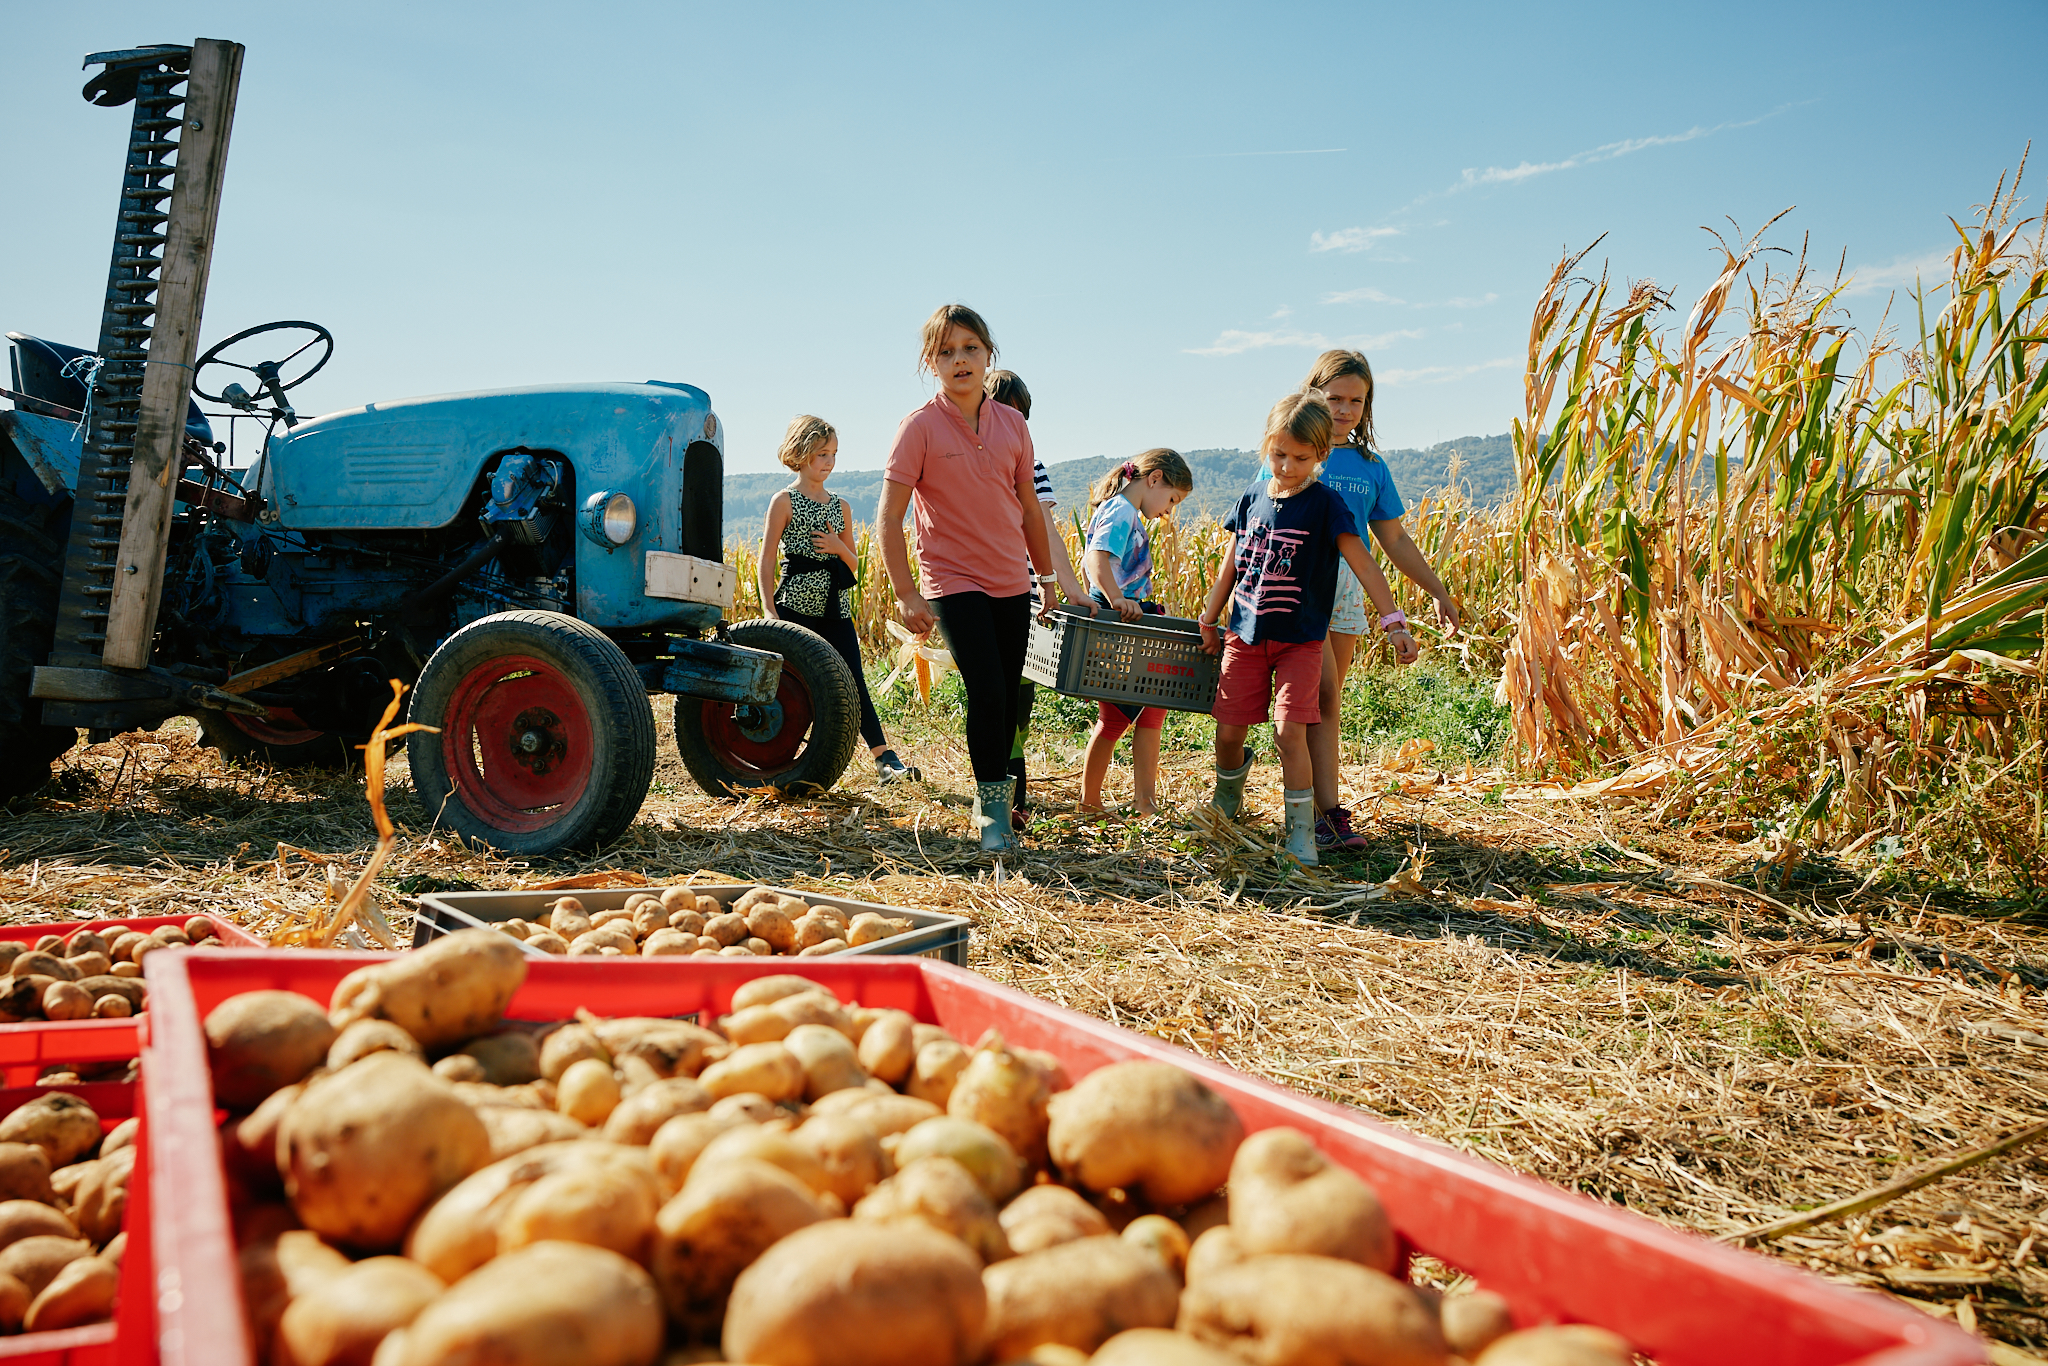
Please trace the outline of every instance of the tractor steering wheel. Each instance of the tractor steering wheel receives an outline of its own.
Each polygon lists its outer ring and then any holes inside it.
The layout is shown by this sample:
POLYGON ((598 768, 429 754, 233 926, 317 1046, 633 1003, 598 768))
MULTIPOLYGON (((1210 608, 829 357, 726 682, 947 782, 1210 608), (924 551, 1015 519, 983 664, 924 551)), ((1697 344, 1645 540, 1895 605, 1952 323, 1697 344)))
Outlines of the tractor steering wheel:
POLYGON ((237 384, 224 385, 220 394, 208 393, 198 384, 199 376, 208 366, 219 365, 248 372, 257 377, 259 391, 268 395, 289 427, 298 421, 284 395, 320 371, 332 356, 335 341, 324 326, 302 321, 279 321, 243 330, 214 345, 194 364, 193 389, 202 398, 244 410, 252 409, 257 397, 237 384), (222 358, 223 351, 251 337, 279 330, 307 331, 315 335, 280 360, 263 360, 250 365, 222 358), (292 379, 283 378, 284 368, 316 345, 325 345, 317 361, 292 379))

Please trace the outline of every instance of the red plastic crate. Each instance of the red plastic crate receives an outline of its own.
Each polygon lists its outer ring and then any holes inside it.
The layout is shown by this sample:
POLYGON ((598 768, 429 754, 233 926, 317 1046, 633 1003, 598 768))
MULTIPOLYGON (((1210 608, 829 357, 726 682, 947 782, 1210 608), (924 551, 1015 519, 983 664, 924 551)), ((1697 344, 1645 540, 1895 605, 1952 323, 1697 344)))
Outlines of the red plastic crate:
MULTIPOLYGON (((150 1313, 151 1233, 146 1135, 138 1135, 138 1157, 131 1183, 124 1225, 129 1237, 121 1268, 119 1296, 114 1321, 58 1331, 0 1337, 0 1362, 8 1366, 149 1366, 153 1361, 150 1313)), ((64 1088, 18 1087, 0 1088, 0 1116, 38 1097, 59 1089, 89 1103, 101 1118, 103 1133, 142 1111, 142 1103, 135 1083, 88 1083, 64 1088)))
MULTIPOLYGON (((0 1084, 9 1087, 32 1086, 50 1064, 107 1062, 134 1058, 139 1054, 138 1017, 55 1022, 31 1021, 0 1025, 0 1084)), ((182 927, 189 916, 163 916, 0 926, 0 940, 33 943, 48 933, 67 937, 81 929, 123 926, 145 932, 166 925, 182 927)), ((264 942, 223 918, 210 915, 222 943, 240 949, 265 947, 264 942)))
MULTIPOLYGON (((1878 1294, 1840 1286, 1761 1256, 1714 1243, 1501 1168, 1347 1109, 1278 1088, 1172 1046, 991 983, 975 974, 928 959, 705 960, 615 966, 591 959, 534 962, 508 1013, 520 1019, 559 1019, 586 1005, 612 1015, 722 1014, 739 984, 755 977, 796 972, 866 1006, 902 1008, 969 1041, 994 1026, 1013 1043, 1056 1053, 1076 1078, 1109 1062, 1143 1057, 1182 1066, 1227 1097, 1250 1130, 1292 1124, 1374 1185, 1411 1250, 1441 1258, 1510 1300, 1520 1324, 1575 1320, 1607 1326, 1665 1366, 1952 1366, 1987 1361, 1984 1342, 1878 1294)), ((292 989, 324 1003, 345 973, 388 955, 299 952, 232 953, 199 950, 150 957, 147 972, 155 1005, 143 1047, 157 1189, 178 1191, 153 1211, 161 1360, 164 1366, 249 1366, 201 1020, 222 999, 253 989, 292 989)))

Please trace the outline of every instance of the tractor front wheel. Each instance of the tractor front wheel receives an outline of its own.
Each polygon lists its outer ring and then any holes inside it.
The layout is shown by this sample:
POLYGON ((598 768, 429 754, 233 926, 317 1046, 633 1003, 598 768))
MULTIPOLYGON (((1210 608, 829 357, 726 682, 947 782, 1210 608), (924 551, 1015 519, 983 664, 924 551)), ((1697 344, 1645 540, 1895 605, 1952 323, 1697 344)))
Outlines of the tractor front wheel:
POLYGON ((764 705, 738 704, 678 696, 675 703, 675 731, 680 757, 696 782, 711 796, 737 796, 768 787, 793 796, 828 791, 838 780, 852 758, 859 735, 860 713, 855 681, 845 661, 829 643, 810 630, 785 621, 764 619, 736 624, 727 633, 732 644, 781 654, 783 662, 776 699, 764 705))
POLYGON ((545 854, 566 848, 587 849, 614 839, 629 827, 646 798, 655 762, 654 717, 640 676, 616 643, 592 626, 558 612, 518 611, 481 618, 448 637, 429 659, 412 694, 408 720, 440 728, 437 733, 416 732, 407 739, 414 788, 429 817, 469 840, 515 854, 545 854))

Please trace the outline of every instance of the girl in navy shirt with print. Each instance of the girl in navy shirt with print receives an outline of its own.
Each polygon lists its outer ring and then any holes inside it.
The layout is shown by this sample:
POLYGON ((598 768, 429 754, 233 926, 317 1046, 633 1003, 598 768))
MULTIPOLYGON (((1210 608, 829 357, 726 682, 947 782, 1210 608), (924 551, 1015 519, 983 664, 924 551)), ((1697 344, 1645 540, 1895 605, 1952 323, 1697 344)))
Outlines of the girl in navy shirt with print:
MULTIPOLYGON (((1335 600, 1340 561, 1356 575, 1382 617, 1393 614, 1393 599, 1382 571, 1367 551, 1345 500, 1316 481, 1316 468, 1330 452, 1334 424, 1329 404, 1319 391, 1305 390, 1285 397, 1270 411, 1261 447, 1272 477, 1246 491, 1225 525, 1234 535, 1200 619, 1205 651, 1223 655, 1215 707, 1217 783, 1212 804, 1233 819, 1240 807, 1251 761, 1243 751, 1249 726, 1272 719, 1283 772, 1288 851, 1306 865, 1318 862, 1308 729, 1321 719, 1318 698, 1324 644, 1335 600)), ((1418 650, 1404 622, 1386 628, 1401 664, 1413 662, 1418 650)))

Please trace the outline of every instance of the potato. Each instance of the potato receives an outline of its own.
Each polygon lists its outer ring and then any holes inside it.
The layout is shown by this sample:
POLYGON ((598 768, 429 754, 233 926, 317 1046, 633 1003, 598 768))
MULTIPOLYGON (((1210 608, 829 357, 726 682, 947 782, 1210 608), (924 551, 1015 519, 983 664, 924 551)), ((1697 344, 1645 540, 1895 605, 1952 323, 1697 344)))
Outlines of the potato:
POLYGON ((696 936, 671 928, 662 928, 651 932, 641 944, 641 953, 645 956, 683 956, 696 951, 696 936))
POLYGON ((51 1020, 71 1020, 88 1018, 93 1014, 95 999, 71 981, 55 981, 43 991, 41 1007, 44 1018, 51 1020))
POLYGON ((91 1168, 91 1162, 81 1161, 57 1169, 52 1175, 52 1187, 57 1206, 64 1209, 69 1208, 75 1191, 91 1168))
POLYGON ((1190 1284, 1236 1266, 1248 1259, 1229 1225, 1218 1225, 1205 1231, 1192 1241, 1184 1269, 1185 1281, 1190 1284))
POLYGON ((453 1084, 462 1085, 485 1085, 487 1074, 483 1065, 478 1059, 466 1054, 458 1053, 441 1058, 431 1065, 434 1074, 453 1084))
POLYGON ((540 1045, 539 1064, 541 1075, 547 1080, 559 1082, 570 1065, 577 1061, 591 1058, 610 1065, 611 1057, 593 1030, 580 1023, 570 1023, 553 1030, 543 1038, 540 1045))
POLYGON ((943 1116, 944 1110, 936 1104, 906 1096, 869 1093, 864 1096, 856 1092, 842 1092, 826 1098, 820 1104, 829 1104, 834 1097, 845 1096, 853 1101, 843 1109, 835 1108, 833 1112, 843 1114, 870 1129, 880 1139, 903 1133, 928 1119, 943 1116))
POLYGON ((480 1105, 473 1107, 484 1126, 490 1142, 490 1160, 494 1162, 544 1144, 581 1138, 590 1132, 588 1127, 567 1115, 523 1106, 480 1105))
POLYGON ((110 974, 112 966, 112 959, 103 952, 72 953, 67 957, 80 979, 110 974))
POLYGON ((1193 1205, 1181 1216, 1180 1223, 1191 1240, 1197 1239, 1211 1228, 1227 1224, 1229 1220, 1229 1204, 1226 1192, 1193 1205))
POLYGON ((1030 1170, 1042 1169, 1047 1164, 1047 1106, 1052 1094, 1041 1073, 1008 1051, 1000 1034, 992 1031, 979 1043, 955 1081, 946 1104, 950 1115, 980 1123, 1001 1135, 1030 1170))
POLYGON ((664 909, 672 914, 679 911, 695 909, 697 893, 688 887, 669 887, 657 894, 659 903, 664 909))
POLYGON ((946 1115, 921 1122, 903 1135, 893 1155, 898 1167, 906 1167, 924 1157, 949 1156, 966 1168, 987 1196, 999 1206, 1017 1192, 1024 1176, 1013 1149, 998 1135, 980 1124, 946 1115))
POLYGON ((604 1137, 615 1143, 646 1146, 667 1120, 680 1115, 708 1110, 714 1099, 698 1081, 683 1077, 654 1080, 623 1100, 605 1120, 604 1137))
POLYGON ((822 994, 835 1001, 827 987, 812 979, 792 974, 780 974, 750 979, 734 990, 731 1010, 734 1015, 754 1007, 765 1005, 801 993, 813 993, 822 994))
POLYGON ((558 1110, 584 1124, 594 1127, 603 1125, 622 1100, 620 1087, 612 1065, 596 1059, 587 1058, 572 1063, 559 1080, 558 1110))
POLYGON ((96 1246, 103 1245, 121 1232, 138 1150, 130 1146, 89 1164, 87 1174, 74 1191, 72 1209, 79 1233, 96 1246))
POLYGON ((102 1140, 98 1150, 98 1156, 105 1157, 120 1149, 134 1145, 140 1130, 141 1116, 134 1116, 122 1121, 106 1134, 102 1140))
POLYGON ((776 1366, 964 1366, 980 1358, 987 1304, 976 1261, 957 1241, 915 1225, 876 1225, 837 1220, 796 1231, 771 1247, 737 1278, 721 1337, 724 1358, 776 1366))
POLYGON ((1214 1348, 1181 1333, 1157 1328, 1129 1329, 1110 1339, 1088 1360, 1089 1366, 1245 1366, 1242 1358, 1214 1348))
POLYGON ((375 1052, 392 1051, 419 1057, 423 1054, 418 1043, 400 1027, 386 1020, 362 1020, 338 1032, 327 1052, 326 1065, 330 1071, 336 1071, 375 1052))
POLYGON ((0 1334, 11 1334, 19 1331, 33 1297, 26 1286, 12 1276, 0 1275, 0 1334))
POLYGON ((601 1141, 577 1140, 542 1144, 479 1169, 431 1204, 407 1234, 404 1253, 450 1284, 498 1254, 500 1225, 524 1189, 552 1174, 567 1170, 616 1164, 634 1168, 652 1178, 644 1152, 601 1141))
POLYGON ((1481 1290, 1449 1296, 1439 1305, 1439 1319, 1446 1343, 1451 1352, 1468 1360, 1476 1358, 1494 1341, 1511 1333, 1514 1328, 1513 1316, 1506 1300, 1497 1294, 1481 1290))
POLYGON ((794 1100, 802 1095, 806 1080, 802 1062, 780 1042, 752 1043, 738 1048, 728 1057, 705 1068, 698 1079, 708 1093, 719 1099, 742 1093, 756 1093, 773 1101, 794 1100))
POLYGON ((112 1317, 120 1277, 118 1266, 104 1258, 87 1256, 68 1262, 50 1281, 31 1303, 23 1319, 23 1330, 30 1333, 46 1332, 106 1321, 112 1317))
POLYGON ((1558 1325, 1513 1332, 1499 1338, 1478 1355, 1474 1366, 1628 1366, 1635 1358, 1627 1341, 1608 1331, 1589 1325, 1558 1325))
POLYGON ((908 1164, 858 1202, 853 1211, 855 1219, 892 1224, 914 1221, 963 1242, 985 1264, 1008 1258, 1012 1252, 993 1204, 965 1168, 951 1158, 931 1157, 908 1164))
POLYGON ((720 1117, 735 1117, 751 1123, 763 1124, 788 1118, 788 1112, 758 1093, 742 1092, 724 1098, 716 1102, 708 1113, 720 1117))
POLYGON ((804 1071, 803 1098, 815 1101, 832 1092, 864 1087, 868 1078, 858 1059, 855 1047, 844 1032, 826 1025, 803 1024, 790 1031, 781 1042, 798 1060, 804 1071))
POLYGON ((717 1135, 704 1147, 691 1170, 691 1179, 697 1179, 724 1164, 736 1161, 766 1162, 787 1172, 815 1192, 823 1194, 829 1186, 823 1165, 812 1148, 795 1140, 787 1129, 776 1125, 740 1125, 717 1135))
POLYGON ((66 981, 76 981, 80 975, 76 967, 54 953, 38 949, 22 954, 15 958, 10 970, 13 977, 22 978, 41 976, 66 981))
POLYGON ((33 979, 0 976, 0 1022, 10 1023, 40 1018, 42 991, 52 979, 33 979), (43 988, 37 985, 38 980, 44 983, 43 988))
POLYGON ((876 1135, 863 1124, 840 1115, 812 1115, 791 1135, 796 1143, 811 1152, 817 1159, 824 1175, 823 1190, 835 1196, 849 1209, 889 1175, 891 1167, 876 1135))
POLYGON ((669 927, 688 938, 695 938, 701 936, 703 928, 707 921, 705 916, 692 909, 683 909, 672 913, 668 921, 669 927))
POLYGON ((708 918, 701 934, 716 941, 723 947, 733 946, 749 935, 747 921, 743 915, 728 913, 708 918))
POLYGON ((868 1072, 893 1086, 902 1083, 909 1074, 915 1055, 912 1040, 914 1018, 904 1011, 883 1011, 864 1028, 858 1040, 858 1059, 868 1072))
POLYGON ((215 1102, 230 1110, 249 1110, 280 1088, 299 1081, 325 1061, 337 1032, 317 1003, 295 992, 266 990, 242 993, 223 1002, 209 1013, 204 1021, 215 1102))
POLYGON ((139 1013, 147 999, 146 983, 136 978, 116 974, 80 978, 77 983, 80 989, 96 999, 107 994, 122 995, 139 1013))
POLYGON ((53 933, 45 933, 36 940, 33 947, 35 951, 58 953, 62 951, 63 942, 62 937, 53 933))
POLYGON ((1233 1159, 1229 1178, 1233 1236, 1249 1256, 1292 1253, 1340 1258, 1391 1273, 1396 1259, 1396 1244, 1390 1222, 1376 1195, 1359 1177, 1330 1161, 1303 1133, 1289 1127, 1277 1127, 1246 1137, 1233 1159))
POLYGON ((572 944, 583 935, 595 929, 594 919, 578 910, 572 911, 558 909, 549 920, 548 931, 567 943, 572 944))
POLYGON ((1070 1188, 1047 1183, 1026 1189, 1003 1208, 999 1220, 1013 1251, 1021 1255, 1083 1238, 1107 1235, 1112 1231, 1103 1214, 1070 1188))
POLYGON ((507 921, 496 923, 494 927, 500 932, 523 942, 535 928, 531 923, 523 919, 515 917, 507 921))
POLYGON ((795 947, 796 935, 792 919, 778 907, 756 905, 746 914, 744 922, 749 935, 767 942, 775 953, 788 953, 795 947))
POLYGON ((1049 1102, 1049 1154, 1061 1171, 1092 1192, 1120 1189, 1136 1193, 1156 1208, 1187 1203, 1209 1196, 1230 1176, 1232 1159, 1245 1132, 1241 1121, 1223 1098, 1190 1074, 1171 1064, 1138 1061, 1109 1064, 1087 1075, 1073 1089, 1055 1094, 1049 1102))
POLYGON ((0 1251, 0 1274, 11 1276, 27 1287, 32 1296, 40 1294, 66 1265, 92 1254, 92 1245, 84 1240, 52 1235, 34 1235, 17 1240, 0 1251))
POLYGON ((139 979, 142 974, 142 968, 133 962, 116 962, 112 969, 112 975, 117 978, 139 979))
POLYGON ((282 1190, 282 1173, 279 1166, 277 1135, 283 1116, 305 1088, 305 1083, 295 1083, 271 1094, 248 1115, 223 1125, 220 1132, 223 1158, 231 1175, 255 1194, 267 1197, 282 1190))
MULTIPOLYGON (((328 1279, 346 1272, 351 1265, 347 1258, 304 1229, 265 1233, 253 1228, 238 1228, 238 1272, 246 1322, 257 1362, 270 1362, 275 1331, 289 1303, 328 1279)), ((276 1217, 293 1218, 287 1205, 261 1207, 276 1217)))
POLYGON ((498 1086, 515 1086, 538 1080, 541 1076, 539 1048, 531 1034, 514 1030, 484 1036, 465 1044, 460 1051, 482 1063, 486 1081, 498 1086))
MULTIPOLYGON (((313 1081, 285 1114, 278 1130, 279 1160, 290 1202, 308 1228, 338 1244, 370 1252, 395 1247, 414 1218, 436 1197, 489 1162, 491 1139, 481 1119, 451 1088, 412 1057, 382 1051, 313 1081)), ((510 943, 488 930, 481 937, 510 943)))
POLYGON ((553 955, 564 956, 568 953, 569 941, 550 930, 536 928, 527 937, 525 942, 530 948, 553 955))
POLYGON ((42 1149, 53 1172, 97 1148, 101 1140, 99 1117, 87 1103, 70 1094, 51 1092, 35 1098, 0 1119, 0 1144, 27 1143, 42 1149))
POLYGON ((752 1125, 753 1121, 733 1114, 719 1114, 714 1111, 681 1115, 663 1123, 649 1142, 650 1157, 665 1196, 673 1196, 685 1183, 696 1162, 712 1141, 728 1130, 752 1125))
POLYGON ((539 1366, 572 1362, 579 1366, 651 1366, 661 1354, 664 1332, 660 1302, 648 1274, 630 1260, 603 1248, 544 1241, 495 1259, 428 1304, 410 1324, 393 1332, 376 1354, 376 1366, 539 1366))
POLYGON ((1341 1366, 1442 1366, 1447 1350, 1435 1315, 1408 1286, 1380 1272, 1349 1261, 1317 1256, 1282 1255, 1255 1257, 1211 1275, 1191 1279, 1181 1298, 1178 1329, 1256 1363, 1318 1362, 1341 1366))
POLYGON ((826 1217, 826 1210, 808 1186, 779 1167, 764 1162, 741 1159, 696 1169, 682 1191, 661 1208, 657 1217, 653 1272, 669 1316, 686 1332, 706 1334, 724 1318, 727 1298, 739 1274, 777 1241, 826 1217))
POLYGON ((910 1074, 903 1083, 904 1093, 915 1098, 929 1101, 943 1108, 948 1105, 952 1089, 970 1061, 970 1052, 948 1037, 928 1042, 918 1047, 910 1074))
POLYGON ((793 921, 793 934, 794 952, 799 955, 818 944, 835 939, 839 934, 841 928, 837 922, 829 917, 806 913, 793 921))
POLYGON ((1165 1216, 1151 1214, 1141 1216, 1125 1226, 1120 1235, 1125 1242, 1157 1258, 1178 1281, 1183 1279, 1191 1241, 1181 1226, 1165 1216))
POLYGON ((92 1013, 95 1018, 126 1018, 134 1015, 134 1008, 125 996, 111 993, 100 996, 93 1001, 92 1013))
POLYGON ((851 1040, 851 1018, 835 998, 823 993, 809 992, 795 994, 724 1017, 719 1023, 727 1039, 740 1045, 780 1040, 802 1024, 829 1026, 851 1040))
POLYGON ((1090 1353, 1118 1333, 1130 1328, 1172 1326, 1181 1292, 1174 1278, 1152 1257, 1115 1237, 1096 1237, 1063 1244, 991 1265, 982 1274, 988 1297, 988 1345, 992 1357, 999 1361, 1021 1356, 1042 1343, 1058 1343, 1090 1353))
POLYGON ((519 944, 490 929, 462 930, 436 940, 425 947, 349 973, 335 989, 329 1017, 338 1029, 360 1019, 383 1018, 400 1025, 428 1050, 443 1048, 497 1028, 511 997, 525 978, 527 957, 519 944))
POLYGON ((9 1199, 0 1202, 0 1249, 31 1236, 50 1236, 76 1240, 80 1233, 70 1218, 47 1203, 28 1199, 9 1199))
POLYGON ((801 957, 824 956, 842 952, 850 946, 842 938, 832 937, 799 950, 796 956, 801 957))
POLYGON ((729 1049, 726 1039, 711 1031, 684 1021, 656 1018, 626 1017, 613 1019, 591 1019, 585 1020, 614 1062, 633 1055, 645 1059, 660 1076, 697 1076, 708 1063, 724 1056, 729 1049))
POLYGON ((608 947, 615 948, 623 955, 638 955, 638 944, 625 925, 609 925, 592 929, 570 941, 570 954, 580 956, 608 947))
POLYGON ((367 1259, 293 1300, 283 1313, 276 1335, 275 1366, 370 1366, 379 1345, 391 1331, 404 1327, 447 1288, 441 1280, 419 1264, 401 1257, 384 1256, 367 1259))
POLYGON ((102 933, 86 927, 75 932, 63 944, 63 956, 74 958, 87 953, 95 953, 106 954, 109 946, 109 941, 102 933))
POLYGON ((604 1247, 643 1264, 647 1263, 655 1217, 662 1199, 651 1169, 617 1162, 585 1162, 546 1174, 513 1197, 497 1227, 499 1256, 525 1246, 552 1240, 604 1247))

